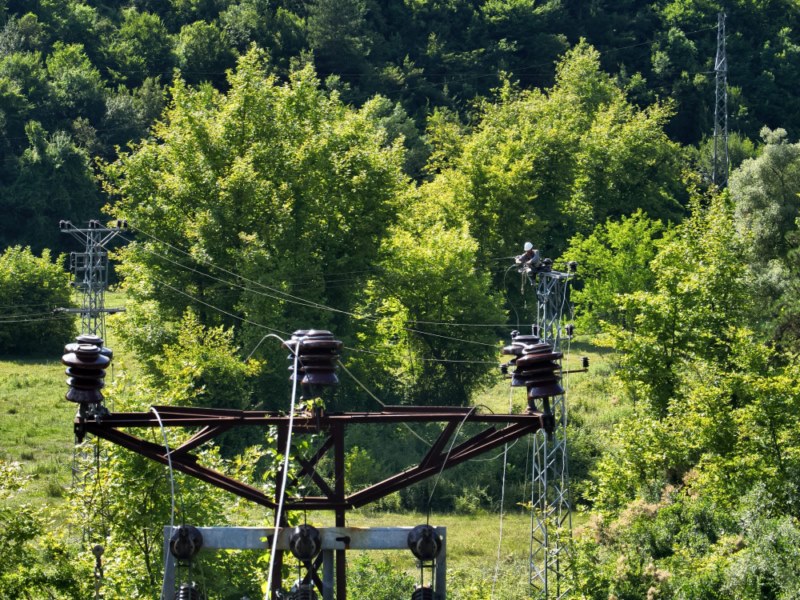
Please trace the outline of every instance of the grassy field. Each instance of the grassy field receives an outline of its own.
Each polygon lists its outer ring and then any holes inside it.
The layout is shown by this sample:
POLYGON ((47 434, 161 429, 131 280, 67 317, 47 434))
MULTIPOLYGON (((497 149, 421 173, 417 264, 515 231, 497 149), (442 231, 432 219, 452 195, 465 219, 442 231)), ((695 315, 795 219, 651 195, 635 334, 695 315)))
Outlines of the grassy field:
POLYGON ((55 360, 8 360, 0 362, 0 443, 0 456, 7 461, 16 461, 23 465, 24 472, 32 477, 31 485, 27 489, 27 494, 40 500, 59 499, 70 481, 73 441, 72 422, 75 412, 75 406, 64 399, 66 387, 62 366, 55 360))

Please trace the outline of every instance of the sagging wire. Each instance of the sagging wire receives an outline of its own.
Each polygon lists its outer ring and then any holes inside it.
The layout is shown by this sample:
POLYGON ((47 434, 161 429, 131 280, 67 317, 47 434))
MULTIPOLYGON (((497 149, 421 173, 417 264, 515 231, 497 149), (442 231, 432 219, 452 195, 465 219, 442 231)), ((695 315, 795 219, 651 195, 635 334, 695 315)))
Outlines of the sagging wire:
POLYGON ((426 524, 430 526, 430 518, 432 506, 432 502, 435 491, 442 474, 461 429, 469 417, 474 414, 478 407, 474 405, 464 416, 460 422, 454 434, 447 452, 440 468, 436 476, 428 501, 426 520, 426 524))
MULTIPOLYGON (((159 413, 155 407, 151 406, 149 410, 154 414, 159 424, 166 452, 170 479, 171 499, 170 522, 170 531, 174 534, 175 526, 175 484, 173 466, 166 431, 159 413)), ((162 600, 168 600, 169 596, 169 591, 167 588, 167 580, 165 576, 162 585, 162 589, 161 596, 162 600)), ((165 561, 168 560, 168 556, 165 556, 165 561)))
MULTIPOLYGON (((338 309, 285 292, 232 272, 216 265, 210 261, 193 257, 188 253, 137 228, 141 232, 155 240, 197 261, 201 261, 213 268, 232 276, 272 292, 272 295, 234 282, 228 281, 173 260, 153 250, 143 247, 144 251, 167 261, 179 267, 227 285, 252 293, 293 304, 344 315, 359 320, 367 320, 376 322, 380 319, 372 315, 361 315, 349 311, 338 309)), ((494 347, 494 344, 461 338, 405 327, 405 330, 417 334, 470 344, 490 347, 494 347)), ((440 325, 463 325, 443 322, 440 325)), ((480 324, 484 326, 496 326, 493 324, 480 324)), ((131 240, 122 236, 125 241, 132 242, 131 240)), ((508 325, 496 325, 506 327, 508 325)))
POLYGON ((520 326, 520 317, 515 305, 512 301, 507 291, 508 287, 506 283, 508 273, 517 265, 513 264, 505 270, 503 277, 503 287, 505 296, 507 301, 509 305, 512 309, 515 315, 516 323, 516 329, 519 330, 520 326))
POLYGON ((282 342, 283 344, 284 340, 277 335, 272 333, 268 333, 263 336, 247 356, 244 361, 245 362, 249 361, 252 356, 264 340, 270 338, 274 338, 282 342))
POLYGON ((148 410, 154 414, 159 424, 165 448, 170 478, 171 498, 170 528, 174 530, 175 512, 175 496, 174 473, 170 450, 165 428, 159 413, 157 409, 153 406, 148 410))
MULTIPOLYGON (((384 408, 388 405, 383 402, 356 377, 344 364, 340 359, 336 362, 369 396, 384 408)), ((432 443, 425 439, 414 431, 407 423, 402 423, 412 435, 429 447, 432 447, 432 443)))
MULTIPOLYGON (((216 306, 200 299, 169 284, 151 276, 152 280, 161 285, 196 302, 241 322, 260 328, 286 335, 291 335, 290 333, 246 318, 216 306)), ((498 364, 494 361, 478 361, 466 360, 422 358, 418 360, 434 362, 492 364, 498 364)), ((347 347, 347 349, 363 353, 378 355, 383 355, 382 353, 347 347)), ((470 340, 459 340, 459 338, 450 338, 450 339, 468 342, 470 340)), ((484 344, 488 346, 495 347, 491 344, 484 344)))
POLYGON ((267 584, 264 600, 268 600, 271 592, 273 572, 276 557, 278 538, 288 478, 289 462, 289 458, 291 447, 293 424, 297 391, 299 351, 299 342, 295 348, 288 346, 294 355, 293 372, 294 373, 290 406, 287 439, 285 451, 281 485, 275 517, 273 537, 270 556, 267 584))

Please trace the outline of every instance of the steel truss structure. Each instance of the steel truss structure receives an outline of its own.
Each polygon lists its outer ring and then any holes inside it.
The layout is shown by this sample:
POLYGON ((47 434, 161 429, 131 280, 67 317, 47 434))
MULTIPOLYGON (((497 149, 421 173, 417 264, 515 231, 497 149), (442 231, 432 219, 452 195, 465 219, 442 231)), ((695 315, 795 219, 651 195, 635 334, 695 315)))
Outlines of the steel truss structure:
MULTIPOLYGON (((541 430, 533 436, 532 450, 531 495, 531 535, 529 580, 535 598, 546 600, 563 598, 568 590, 563 583, 562 570, 571 530, 571 502, 569 486, 566 395, 561 394, 550 398, 554 428, 549 431, 541 430)), ((554 351, 559 352, 564 331, 563 324, 563 314, 569 300, 568 295, 574 272, 564 272, 551 270, 540 270, 529 273, 529 280, 536 290, 537 300, 537 322, 533 332, 543 342, 553 345, 554 351)))
MULTIPOLYGON (((300 470, 282 490, 282 471, 276 474, 275 493, 271 495, 200 464, 193 450, 231 429, 248 426, 273 427, 277 430, 276 448, 284 448, 289 434, 290 417, 284 414, 266 411, 247 411, 165 406, 156 407, 161 424, 154 413, 112 413, 93 416, 79 413, 74 423, 76 438, 80 441, 89 433, 166 465, 171 461, 172 468, 265 507, 275 509, 282 498, 285 510, 332 510, 335 515, 335 527, 345 527, 346 511, 365 505, 524 436, 544 430, 552 431, 552 417, 533 410, 522 414, 481 414, 469 407, 438 407, 388 406, 379 412, 325 413, 304 413, 293 417, 292 435, 317 435, 322 441, 310 456, 293 456, 300 470), (401 423, 440 423, 444 425, 438 437, 416 465, 363 489, 347 494, 345 483, 345 438, 348 427, 401 423), (194 430, 194 434, 181 445, 173 449, 145 440, 125 430, 135 428, 154 428, 161 426, 194 430), (316 496, 291 496, 290 491, 299 480, 309 476, 321 493, 316 496), (483 430, 455 446, 452 438, 466 421, 486 425, 483 430), (322 458, 332 455, 332 474, 321 473, 318 467, 322 458)), ((346 548, 335 548, 334 559, 336 600, 346 600, 346 548)), ((280 550, 274 563, 272 598, 279 598, 284 551, 280 550)), ((277 525, 284 528, 287 524, 285 517, 277 525)))
POLYGON ((60 221, 60 228, 63 233, 68 233, 84 245, 84 252, 70 252, 70 270, 76 275, 74 284, 82 296, 81 309, 62 309, 62 312, 79 313, 81 317, 81 333, 93 335, 105 338, 105 314, 119 311, 121 309, 106 309, 104 303, 105 291, 108 285, 108 256, 106 245, 128 226, 121 221, 114 227, 107 227, 96 221, 90 221, 86 228, 77 227, 69 221, 60 221))

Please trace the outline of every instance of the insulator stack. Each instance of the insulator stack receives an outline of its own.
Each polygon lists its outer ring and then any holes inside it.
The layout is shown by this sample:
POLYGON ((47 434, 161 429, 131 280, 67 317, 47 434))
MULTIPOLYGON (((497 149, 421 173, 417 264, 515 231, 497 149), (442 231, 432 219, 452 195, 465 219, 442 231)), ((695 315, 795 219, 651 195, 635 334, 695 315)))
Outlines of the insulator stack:
POLYGON ((294 380, 299 377, 302 390, 302 399, 312 399, 320 396, 322 391, 326 387, 333 386, 339 383, 336 372, 340 351, 343 345, 341 341, 335 339, 333 334, 329 331, 323 330, 299 330, 294 332, 291 339, 283 344, 292 352, 288 357, 292 364, 289 370, 293 371, 290 380, 294 380), (298 358, 298 366, 296 374, 294 370, 295 353, 298 358))
POLYGON ((435 596, 432 588, 428 586, 418 586, 415 590, 412 595, 411 600, 434 600, 435 596))
POLYGON ((317 600, 317 595, 313 587, 309 584, 301 584, 296 590, 292 591, 289 595, 289 600, 317 600))
POLYGON ((516 387, 527 387, 528 411, 536 411, 535 399, 543 399, 543 412, 548 415, 551 413, 549 398, 564 393, 563 389, 560 385, 560 366, 556 361, 562 358, 562 353, 554 352, 552 345, 541 343, 538 337, 534 335, 516 335, 512 340, 512 344, 503 348, 503 353, 515 357, 508 363, 502 366, 505 373, 510 366, 514 367, 511 386, 516 387))
POLYGON ((106 356, 111 360, 113 360, 113 351, 109 348, 103 346, 104 340, 97 335, 89 334, 81 334, 76 338, 76 342, 65 345, 65 353, 74 352, 77 350, 78 345, 83 344, 96 345, 100 350, 102 355, 106 356))
POLYGON ((90 412, 89 407, 100 405, 104 398, 101 390, 104 386, 105 371, 111 361, 110 357, 102 352, 102 340, 93 336, 81 336, 76 343, 68 344, 65 348, 65 353, 62 357, 62 363, 66 365, 67 383, 70 388, 66 395, 67 400, 79 404, 83 413, 90 412), (86 337, 96 338, 87 343, 82 342, 81 338, 86 337))
POLYGON ((185 583, 181 584, 175 596, 175 600, 202 600, 202 594, 196 583, 185 583))

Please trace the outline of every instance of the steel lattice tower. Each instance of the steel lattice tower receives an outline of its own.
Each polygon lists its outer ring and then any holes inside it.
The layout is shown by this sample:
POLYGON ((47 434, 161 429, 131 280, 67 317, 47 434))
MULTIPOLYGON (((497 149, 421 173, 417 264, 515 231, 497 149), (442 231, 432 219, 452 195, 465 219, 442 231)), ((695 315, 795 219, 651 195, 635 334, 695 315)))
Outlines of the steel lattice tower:
MULTIPOLYGON (((567 432, 567 409, 566 396, 562 394, 550 399, 556 427, 551 435, 542 430, 533 435, 532 461, 530 579, 534 597, 546 600, 562 598, 567 592, 562 573, 563 561, 571 531, 571 505, 569 485, 567 432)), ((568 300, 568 291, 574 273, 545 270, 530 274, 531 283, 536 286, 537 302, 537 322, 534 332, 544 342, 552 345, 555 351, 561 351, 563 312, 568 300)))
POLYGON ((85 246, 84 252, 71 252, 70 257, 70 268, 75 276, 74 284, 82 296, 81 309, 64 309, 64 312, 78 312, 81 317, 80 332, 105 338, 105 313, 115 312, 119 309, 106 309, 104 304, 105 292, 108 285, 108 259, 107 244, 122 231, 127 228, 127 223, 118 220, 115 227, 104 227, 98 220, 89 221, 87 228, 78 228, 68 221, 60 221, 61 232, 70 234, 85 246))
POLYGON ((715 78, 714 140, 712 182, 722 189, 727 184, 729 166, 728 143, 727 78, 727 63, 725 39, 725 24, 726 16, 724 12, 719 12, 718 17, 717 47, 714 70, 715 78))
MULTIPOLYGON (((62 312, 80 314, 81 319, 80 334, 85 335, 94 335, 105 340, 105 314, 116 312, 124 309, 106 309, 104 303, 105 293, 108 283, 108 254, 106 245, 123 230, 127 229, 127 222, 118 220, 115 227, 106 227, 96 220, 92 220, 83 228, 76 227, 69 221, 61 221, 59 225, 61 232, 70 234, 84 246, 84 252, 70 252, 70 269, 75 277, 73 284, 82 295, 81 308, 62 308, 62 312)), ((100 449, 99 445, 76 444, 73 451, 72 472, 72 484, 74 489, 82 490, 97 476, 100 449)), ((86 525, 82 531, 84 540, 99 538, 97 533, 86 525)))

